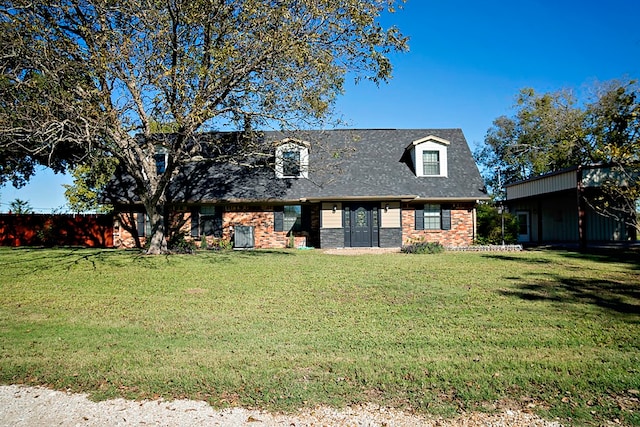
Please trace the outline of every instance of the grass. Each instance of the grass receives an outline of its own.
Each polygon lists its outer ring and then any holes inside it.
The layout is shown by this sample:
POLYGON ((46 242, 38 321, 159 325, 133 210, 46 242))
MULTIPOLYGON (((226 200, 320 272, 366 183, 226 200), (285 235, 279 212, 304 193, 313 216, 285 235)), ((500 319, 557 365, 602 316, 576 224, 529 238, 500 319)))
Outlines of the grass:
POLYGON ((203 252, 194 256, 146 257, 130 251, 0 248, 0 382, 34 384, 89 393, 95 398, 202 398, 217 407, 237 405, 283 411, 320 404, 339 406, 367 402, 449 416, 461 411, 488 411, 502 407, 521 408, 577 425, 597 425, 616 419, 626 425, 640 425, 640 265, 637 258, 562 252, 402 254, 339 256, 310 251, 203 252))

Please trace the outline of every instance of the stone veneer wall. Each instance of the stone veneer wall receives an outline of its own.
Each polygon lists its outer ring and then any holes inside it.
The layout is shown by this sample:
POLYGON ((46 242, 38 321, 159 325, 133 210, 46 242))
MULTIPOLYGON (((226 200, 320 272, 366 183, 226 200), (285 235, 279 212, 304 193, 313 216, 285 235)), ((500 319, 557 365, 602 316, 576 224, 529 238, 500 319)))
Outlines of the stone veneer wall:
POLYGON ((401 228, 379 228, 379 247, 384 248, 396 248, 401 246, 402 242, 402 236, 403 232, 401 228))
POLYGON ((410 205, 404 205, 402 211, 402 236, 403 244, 409 243, 413 240, 418 240, 423 239, 428 242, 438 242, 446 247, 452 247, 469 246, 473 244, 474 238, 474 212, 473 205, 465 206, 456 206, 451 209, 451 230, 415 230, 415 207, 410 205))
POLYGON ((340 228, 322 228, 320 231, 320 237, 321 241, 319 246, 323 248, 340 248, 344 246, 344 229, 340 228))

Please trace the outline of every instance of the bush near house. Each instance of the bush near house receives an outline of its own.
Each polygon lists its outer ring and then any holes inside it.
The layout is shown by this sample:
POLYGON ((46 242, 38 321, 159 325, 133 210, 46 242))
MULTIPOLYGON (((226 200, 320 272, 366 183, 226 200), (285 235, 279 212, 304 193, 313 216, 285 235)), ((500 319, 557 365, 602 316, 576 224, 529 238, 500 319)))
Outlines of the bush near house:
POLYGON ((443 252, 445 250, 444 246, 437 242, 429 242, 422 240, 417 240, 405 245, 401 248, 401 252, 409 254, 434 254, 443 252))
MULTIPOLYGON (((482 245, 498 245, 502 244, 503 235, 502 234, 502 215, 495 204, 481 203, 477 207, 477 232, 478 236, 475 243, 482 245)), ((517 243, 518 224, 516 216, 508 212, 504 212, 504 244, 513 244, 517 243)))

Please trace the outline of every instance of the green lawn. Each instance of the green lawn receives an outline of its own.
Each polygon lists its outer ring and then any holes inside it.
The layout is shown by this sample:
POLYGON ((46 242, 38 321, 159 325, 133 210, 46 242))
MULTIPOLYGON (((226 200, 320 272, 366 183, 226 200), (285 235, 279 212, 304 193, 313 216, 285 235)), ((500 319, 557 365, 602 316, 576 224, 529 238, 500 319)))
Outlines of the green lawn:
POLYGON ((147 257, 131 251, 0 248, 0 383, 40 384, 90 393, 98 399, 123 395, 130 398, 184 397, 208 400, 215 407, 234 405, 284 410, 319 404, 338 405, 367 402, 437 414, 511 407, 527 408, 549 418, 557 417, 576 425, 596 425, 615 418, 628 425, 640 425, 640 266, 637 257, 583 255, 567 252, 400 254, 349 256, 329 255, 316 251, 201 252, 196 255, 147 257))

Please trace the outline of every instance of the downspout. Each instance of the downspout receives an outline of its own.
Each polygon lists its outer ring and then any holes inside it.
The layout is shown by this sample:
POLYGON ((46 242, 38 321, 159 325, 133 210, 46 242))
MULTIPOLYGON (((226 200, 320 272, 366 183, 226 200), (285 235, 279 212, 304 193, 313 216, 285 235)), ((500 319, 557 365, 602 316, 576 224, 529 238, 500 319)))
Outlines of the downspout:
POLYGON ((474 205, 473 209, 472 210, 472 229, 473 227, 472 234, 472 245, 476 244, 477 228, 477 205, 474 205))

